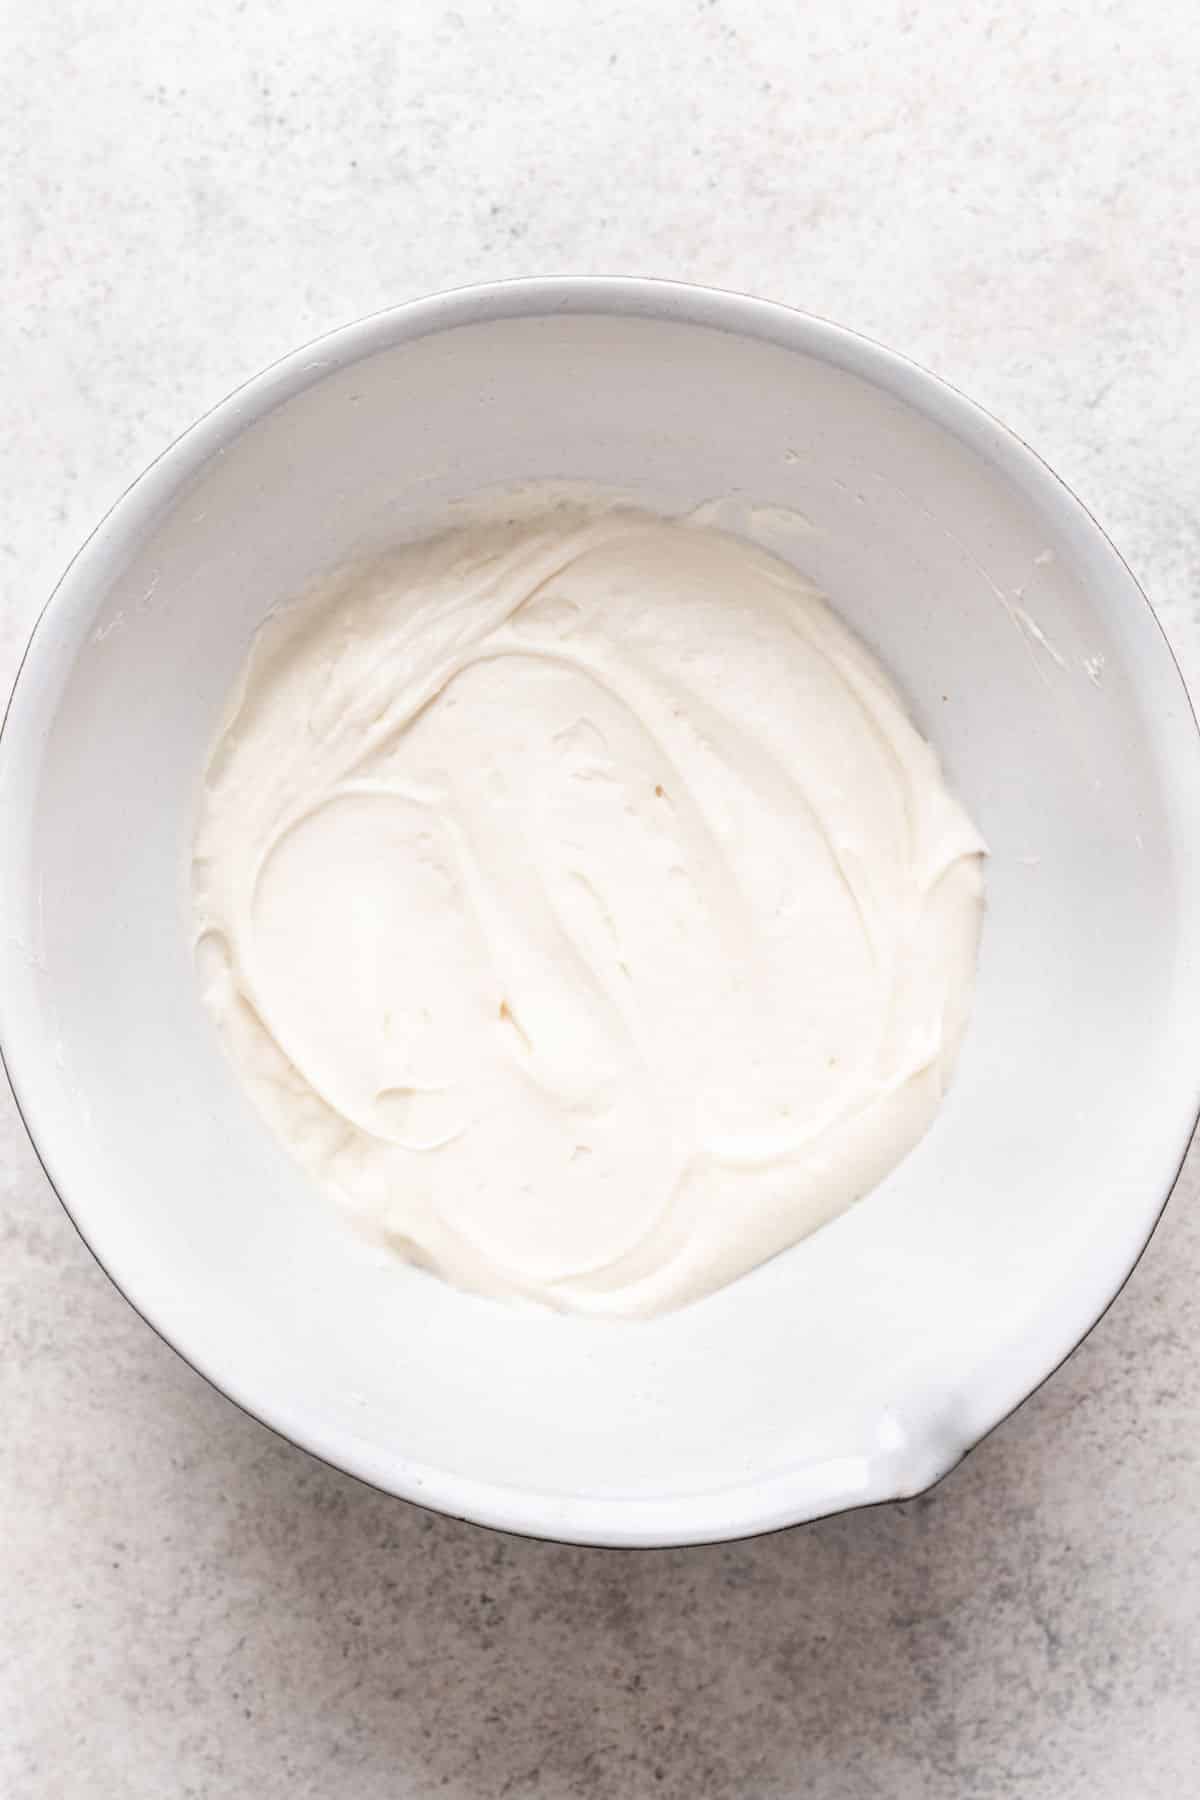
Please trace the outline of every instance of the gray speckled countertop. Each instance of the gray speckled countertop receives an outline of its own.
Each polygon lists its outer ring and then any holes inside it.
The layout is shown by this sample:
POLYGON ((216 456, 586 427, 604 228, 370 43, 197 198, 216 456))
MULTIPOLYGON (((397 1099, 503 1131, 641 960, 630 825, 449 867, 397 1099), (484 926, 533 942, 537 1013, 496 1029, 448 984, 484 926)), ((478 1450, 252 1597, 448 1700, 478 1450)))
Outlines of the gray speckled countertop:
MULTIPOLYGON (((92 522, 168 438, 265 361, 335 323, 416 293, 479 278, 564 271, 659 273, 752 289, 855 324, 949 376, 1031 440, 1101 516, 1148 589, 1195 691, 1200 689, 1200 161, 1200 27, 1193 4, 849 0, 820 11, 786 0, 559 0, 317 6, 200 0, 7 1, 0 71, 0 212, 6 428, 0 439, 0 690, 53 580, 92 522)), ((1194 1155, 1156 1239, 1119 1303, 1061 1373, 929 1497, 735 1547, 624 1555, 519 1542, 433 1517, 369 1492, 276 1440, 207 1388, 138 1321, 98 1272, 52 1198, 6 1096, 0 1106, 0 1622, 0 1794, 7 1800, 164 1800, 168 1796, 663 1800, 1185 1800, 1200 1768, 1200 1167, 1194 1155)))

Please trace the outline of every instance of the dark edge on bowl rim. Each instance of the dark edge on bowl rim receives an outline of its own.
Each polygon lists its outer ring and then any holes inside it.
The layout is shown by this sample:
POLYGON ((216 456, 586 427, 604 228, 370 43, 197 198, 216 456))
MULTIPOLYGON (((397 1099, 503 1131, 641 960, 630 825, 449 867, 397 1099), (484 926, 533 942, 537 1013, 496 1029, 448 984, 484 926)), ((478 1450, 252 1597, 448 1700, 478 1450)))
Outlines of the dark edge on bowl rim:
MULTIPOLYGON (((643 283, 681 293, 744 301, 816 322, 910 368, 922 377, 947 390, 1023 449, 1082 512, 1124 571, 1157 632, 1179 681, 1195 735, 1200 739, 1200 718, 1172 645, 1152 603, 1118 547, 1074 490, 1023 437, 951 382, 909 356, 821 314, 741 291, 659 277, 570 275, 509 278, 493 282, 472 283, 417 296, 340 324, 278 357, 225 394, 177 435, 124 487, 74 552, 36 617, 12 681, 0 721, 0 754, 14 699, 29 658, 54 603, 75 564, 134 489, 205 421, 285 364, 310 353, 342 333, 426 304, 497 289, 532 289, 556 282, 584 288, 643 283)), ((787 1524, 657 1544, 608 1544, 487 1523, 440 1505, 400 1495, 305 1446, 230 1394, 186 1356, 144 1312, 117 1281, 76 1220, 70 1206, 52 1176, 28 1122, 0 1036, 0 1060, 16 1111, 47 1183, 82 1243, 119 1295, 156 1337, 215 1393, 276 1438, 347 1479, 389 1499, 485 1531, 581 1550, 652 1553, 658 1551, 708 1548, 796 1531, 834 1517, 903 1504, 931 1495, 981 1445, 1017 1414, 1069 1361, 1104 1320, 1136 1272, 1165 1214, 1200 1128, 1200 1082, 1194 1101, 1192 1126, 1150 1228, 1125 1274, 1083 1334, 1020 1400, 957 1454, 927 1484, 911 1492, 836 1508, 787 1524)))

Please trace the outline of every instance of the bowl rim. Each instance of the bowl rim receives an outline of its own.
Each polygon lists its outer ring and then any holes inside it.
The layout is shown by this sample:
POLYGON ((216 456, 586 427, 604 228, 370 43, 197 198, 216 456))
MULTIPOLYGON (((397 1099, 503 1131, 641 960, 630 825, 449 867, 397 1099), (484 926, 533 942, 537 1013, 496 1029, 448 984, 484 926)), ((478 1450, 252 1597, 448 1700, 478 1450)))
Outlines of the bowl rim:
MULTIPOLYGON (((559 314, 603 314, 706 326, 779 345, 861 377, 944 428, 1019 485, 1049 512, 1074 522, 1103 561, 1106 579, 1139 600, 1158 645, 1165 684, 1181 696, 1189 754, 1168 763, 1169 784, 1200 817, 1200 727, 1174 653, 1147 597, 1110 539, 1076 495, 1023 440, 955 387, 904 355, 816 314, 734 291, 648 277, 574 275, 524 278, 456 288, 389 307, 333 329, 277 360, 222 399, 169 445, 117 498, 69 563, 35 621, 0 722, 0 809, 15 740, 35 744, 58 705, 50 677, 60 648, 92 605, 110 559, 219 448, 251 424, 329 374, 386 348, 467 325, 559 314)), ((637 1498, 577 1499, 463 1477, 379 1455, 349 1436, 313 1430, 297 1411, 238 1389, 124 1284, 82 1226, 58 1175, 46 1123, 54 1060, 33 1021, 24 1029, 7 975, 24 954, 14 932, 0 930, 0 1056, 20 1117, 49 1184, 93 1257, 134 1310, 190 1367, 250 1416, 311 1455, 381 1491, 475 1523, 538 1538, 600 1546, 649 1548, 726 1541, 814 1521, 840 1511, 912 1497, 931 1488, 1054 1374, 1116 1300, 1152 1237, 1184 1163, 1200 1111, 1200 1005, 1194 1030, 1196 1053, 1179 1079, 1174 1132, 1149 1155, 1139 1204, 1123 1211, 1124 1230, 1101 1277, 1076 1294, 1069 1323, 1057 1320, 1052 1348, 1007 1358, 1004 1376, 990 1382, 987 1403, 965 1443, 940 1438, 848 1469, 846 1461, 816 1465, 720 1491, 653 1501, 637 1498)), ((1183 916, 1200 918, 1199 861, 1187 871, 1191 883, 1183 916)), ((4 915, 5 868, 0 866, 0 921, 4 915)), ((1200 925, 1194 957, 1200 971, 1200 925)))

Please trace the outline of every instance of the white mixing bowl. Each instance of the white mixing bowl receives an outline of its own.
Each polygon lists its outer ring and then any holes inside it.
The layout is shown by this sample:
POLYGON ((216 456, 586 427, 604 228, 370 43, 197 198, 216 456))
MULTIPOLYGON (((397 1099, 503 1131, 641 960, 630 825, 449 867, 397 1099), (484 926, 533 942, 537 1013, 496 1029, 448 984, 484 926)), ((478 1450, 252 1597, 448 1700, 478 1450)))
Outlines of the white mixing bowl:
POLYGON ((199 1370, 250 1412, 320 1456, 396 1494, 492 1525, 564 1539, 637 1546, 732 1537, 914 1492, 935 1480, 1053 1369, 1111 1301, 1148 1237, 1185 1151, 1200 1087, 1200 755, 1192 712, 1169 651, 1134 581, 1095 523, 1032 453, 971 403, 907 361, 829 324, 757 300, 641 280, 546 280, 475 289, 416 303, 345 328, 267 371, 193 427, 119 502, 70 567, 33 637, 0 746, 0 1036, 14 1089, 41 1158, 84 1237, 132 1304, 199 1370), (666 509, 736 492, 808 517, 803 566, 890 667, 992 849, 975 1013, 953 1089, 927 1138, 874 1194, 810 1240, 704 1302, 647 1325, 541 1316, 469 1297, 368 1251, 281 1149, 242 1094, 198 999, 185 924, 187 859, 197 780, 228 690, 262 614, 332 565, 437 522, 444 503, 496 482, 529 477, 575 478, 628 489, 666 509))

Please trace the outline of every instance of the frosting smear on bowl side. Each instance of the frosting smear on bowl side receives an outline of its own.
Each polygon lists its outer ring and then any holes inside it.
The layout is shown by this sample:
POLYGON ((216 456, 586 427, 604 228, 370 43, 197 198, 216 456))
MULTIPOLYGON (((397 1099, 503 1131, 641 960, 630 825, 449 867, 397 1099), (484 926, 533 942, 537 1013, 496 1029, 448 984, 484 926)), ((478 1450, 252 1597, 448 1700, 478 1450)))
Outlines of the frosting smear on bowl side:
POLYGON ((302 603, 273 613, 257 635, 207 771, 194 847, 193 896, 201 986, 237 1072, 287 1148, 375 1237, 460 1287, 586 1313, 653 1315, 713 1291, 806 1235, 874 1187, 926 1131, 945 1092, 969 1009, 982 910, 982 842, 877 662, 791 566, 736 536, 614 503, 562 502, 493 513, 344 573, 302 603))

